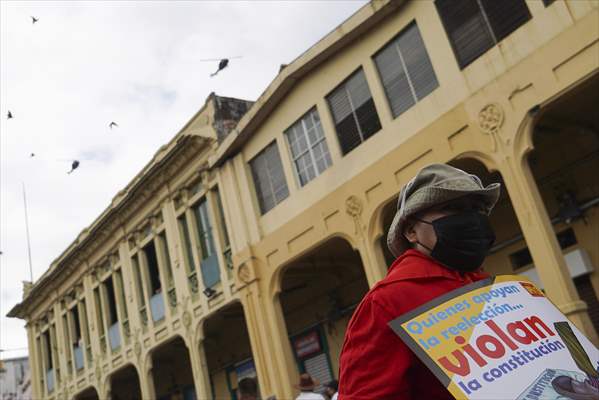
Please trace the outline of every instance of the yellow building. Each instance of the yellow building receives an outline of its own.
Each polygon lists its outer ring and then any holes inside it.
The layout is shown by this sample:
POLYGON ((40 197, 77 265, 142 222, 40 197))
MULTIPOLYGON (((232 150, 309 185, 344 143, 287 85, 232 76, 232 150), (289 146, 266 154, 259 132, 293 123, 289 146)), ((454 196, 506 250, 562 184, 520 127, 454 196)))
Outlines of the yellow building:
POLYGON ((560 309, 597 344, 599 325, 599 177, 599 2, 595 0, 517 0, 486 2, 461 0, 401 1, 380 0, 369 3, 282 70, 255 103, 211 95, 198 113, 113 200, 109 207, 58 257, 37 283, 25 285, 23 300, 8 315, 27 320, 34 398, 116 399, 233 398, 239 378, 257 375, 262 398, 291 399, 299 371, 308 371, 324 382, 337 376, 338 360, 346 325, 357 303, 371 286, 384 276, 391 259, 384 245, 400 187, 422 167, 432 162, 447 162, 481 176, 484 183, 502 182, 502 194, 492 218, 498 240, 484 266, 492 273, 523 273, 537 281, 560 309))

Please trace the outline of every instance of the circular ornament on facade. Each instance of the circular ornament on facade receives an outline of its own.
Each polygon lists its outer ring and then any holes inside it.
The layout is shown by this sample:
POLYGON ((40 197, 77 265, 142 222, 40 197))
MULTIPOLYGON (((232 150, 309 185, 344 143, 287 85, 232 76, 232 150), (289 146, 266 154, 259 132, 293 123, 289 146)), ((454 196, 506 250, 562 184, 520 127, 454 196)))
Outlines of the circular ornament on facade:
POLYGON ((249 283, 251 279, 251 275, 250 267, 246 264, 244 263, 239 267, 238 272, 238 276, 241 281, 245 283, 249 283))
POLYGON ((491 134, 498 131, 501 127, 504 121, 504 112, 501 106, 497 103, 490 103, 485 106, 480 110, 478 118, 479 126, 482 131, 487 134, 491 134))
POLYGON ((361 200, 357 197, 352 195, 346 201, 346 210, 347 214, 353 217, 359 216, 361 214, 362 210, 362 204, 361 200))

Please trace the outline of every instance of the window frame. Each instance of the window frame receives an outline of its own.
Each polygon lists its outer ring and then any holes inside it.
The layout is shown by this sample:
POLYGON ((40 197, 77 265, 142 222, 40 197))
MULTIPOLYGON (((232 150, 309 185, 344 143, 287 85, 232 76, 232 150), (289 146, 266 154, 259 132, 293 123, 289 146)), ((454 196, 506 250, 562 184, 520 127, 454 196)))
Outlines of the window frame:
POLYGON ((521 27, 533 17, 529 7, 525 0, 521 0, 528 11, 528 19, 514 29, 508 34, 498 40, 496 32, 495 32, 485 9, 481 0, 474 0, 478 8, 480 14, 484 22, 484 26, 488 32, 493 43, 493 44, 469 61, 464 61, 459 58, 456 46, 450 36, 447 28, 447 24, 445 20, 440 14, 438 5, 439 1, 447 1, 445 0, 434 0, 436 11, 437 9, 437 14, 442 25, 455 57, 459 68, 463 70, 480 58, 490 50, 498 45, 503 40, 521 27))
POLYGON ((279 150, 278 140, 275 138, 265 146, 250 159, 247 163, 252 180, 255 195, 258 205, 258 209, 261 216, 263 216, 275 208, 290 196, 289 186, 287 182, 287 178, 281 157, 281 153, 279 150), (276 191, 274 190, 273 181, 268 164, 266 164, 267 168, 266 172, 268 176, 268 184, 274 203, 271 208, 265 209, 262 200, 264 197, 261 192, 257 180, 257 174, 255 173, 254 162, 257 162, 258 157, 265 156, 265 152, 273 146, 275 148, 281 168, 281 172, 285 186, 286 194, 280 201, 277 201, 276 191))
POLYGON ((325 94, 324 99, 327 105, 334 127, 335 133, 341 156, 345 156, 357 148, 368 139, 383 129, 382 124, 374 97, 371 90, 363 65, 361 64, 331 90, 325 94), (360 125, 360 122, 357 116, 356 109, 351 98, 350 93, 347 87, 348 82, 360 72, 364 75, 364 79, 366 83, 373 105, 380 126, 377 130, 372 132, 367 138, 364 138, 364 134, 360 125), (337 129, 338 124, 336 121, 334 112, 329 98, 343 85, 344 90, 351 108, 351 112, 361 140, 359 144, 345 152, 342 146, 339 133, 337 129))
POLYGON ((323 173, 332 166, 332 159, 322 124, 318 107, 314 105, 287 128, 284 132, 285 139, 290 158, 293 166, 296 183, 300 188, 305 186, 323 173), (296 156, 294 155, 290 138, 292 131, 296 131, 298 125, 301 125, 301 133, 305 139, 307 144, 306 150, 296 156), (307 154, 309 154, 311 162, 314 172, 314 176, 303 183, 297 162, 301 158, 307 154), (318 115, 318 126, 323 136, 314 143, 311 143, 310 139, 309 130, 306 125, 305 118, 311 118, 314 130, 318 129, 317 124, 314 120, 314 114, 318 115), (324 159, 327 164, 323 170, 319 172, 314 149, 322 143, 324 143, 326 150, 326 155, 324 159))
POLYGON ((388 110, 393 120, 398 118, 421 101, 430 95, 441 86, 436 73, 432 58, 421 33, 420 27, 416 19, 414 19, 408 23, 396 34, 379 48, 371 57, 371 61, 377 73, 378 81, 387 101, 388 110), (407 67, 404 56, 399 46, 399 39, 414 26, 415 26, 422 41, 423 47, 431 67, 432 72, 436 82, 436 86, 428 93, 424 97, 419 97, 410 72, 407 67), (413 103, 412 105, 396 115, 394 113, 393 107, 378 64, 376 58, 389 47, 393 45, 398 55, 406 77, 413 103))

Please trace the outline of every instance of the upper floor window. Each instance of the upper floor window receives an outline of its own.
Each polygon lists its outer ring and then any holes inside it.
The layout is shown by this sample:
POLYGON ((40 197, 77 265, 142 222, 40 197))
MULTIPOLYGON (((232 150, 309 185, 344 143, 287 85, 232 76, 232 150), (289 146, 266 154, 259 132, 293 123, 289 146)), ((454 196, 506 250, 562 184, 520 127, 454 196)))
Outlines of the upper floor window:
POLYGON ((436 6, 458 61, 460 68, 464 68, 531 18, 531 14, 524 0, 436 0, 436 6))
POLYGON ((423 41, 416 23, 412 23, 407 28, 375 55, 374 59, 392 111, 393 117, 397 117, 438 87, 438 82, 423 41))
POLYGON ((205 287, 211 287, 220 281, 220 271, 215 247, 212 222, 209 213, 207 197, 203 197, 193 208, 196 222, 199 244, 200 266, 205 287))
POLYGON ((288 197, 289 193, 276 141, 275 140, 249 162, 251 169, 260 208, 262 214, 266 213, 276 205, 288 197))
POLYGON ((331 94, 326 97, 333 116, 336 130, 339 140, 342 152, 344 155, 351 151, 375 133, 381 129, 381 125, 363 70, 360 69, 344 82, 335 89, 331 94))
POLYGON ((295 167, 299 180, 301 186, 303 186, 329 167, 332 163, 328 148, 317 110, 313 108, 301 118, 285 132, 288 141, 295 167))

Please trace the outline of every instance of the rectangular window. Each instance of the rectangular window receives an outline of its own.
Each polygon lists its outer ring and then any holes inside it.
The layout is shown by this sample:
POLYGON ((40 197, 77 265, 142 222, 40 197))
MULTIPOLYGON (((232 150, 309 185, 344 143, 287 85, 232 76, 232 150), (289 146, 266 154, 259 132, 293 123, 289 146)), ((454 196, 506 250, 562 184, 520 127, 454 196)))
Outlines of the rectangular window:
POLYGON ((219 225, 222 238, 223 247, 226 248, 230 247, 230 242, 229 238, 228 231, 225 219, 224 212, 220 195, 218 187, 212 190, 217 204, 217 216, 219 221, 219 225))
POLYGON ((92 359, 91 346, 91 341, 89 327, 88 315, 87 311, 86 302, 84 298, 79 305, 80 309, 80 318, 82 322, 84 341, 87 349, 86 354, 88 362, 91 366, 92 359))
POLYGON ((45 375, 46 387, 48 394, 54 390, 54 383, 53 358, 51 340, 49 330, 46 330, 42 335, 42 340, 44 348, 44 355, 45 375))
POLYGON ((115 278, 117 287, 120 309, 124 319, 128 319, 128 314, 125 294, 124 289, 124 285, 121 271, 117 270, 115 273, 115 278))
POLYGON ((135 290, 140 307, 145 307, 145 299, 143 285, 140 268, 138 259, 138 255, 136 255, 131 258, 132 264, 132 268, 135 281, 135 286, 136 286, 135 290))
POLYGON ((334 120, 336 132, 339 140, 342 152, 344 155, 348 153, 374 134, 381 129, 381 125, 363 70, 360 69, 344 82, 335 89, 331 94, 326 97, 334 120))
POLYGON ((94 299, 96 311, 98 331, 101 337, 104 334, 103 313, 102 304, 99 291, 99 287, 94 288, 94 299))
POLYGON ((250 165, 260 207, 261 213, 264 214, 288 197, 289 193, 276 141, 275 140, 249 162, 250 165))
POLYGON ((155 246, 152 240, 142 249, 147 263, 147 265, 150 282, 151 295, 153 295, 161 292, 162 287, 160 277, 158 261, 155 246))
POLYGON ((52 348, 52 352, 51 356, 53 359, 53 363, 55 372, 56 382, 60 385, 61 379, 61 375, 60 366, 58 362, 58 348, 56 328, 55 322, 50 325, 50 339, 52 348))
POLYGON ((194 211, 198 232, 201 254, 201 259, 205 259, 214 254, 214 247, 211 222, 208 213, 208 207, 206 199, 204 198, 194 207, 194 211))
POLYGON ((416 22, 410 25, 379 52, 375 55, 374 59, 394 118, 400 115, 438 87, 438 82, 416 22))
POLYGON ((220 233, 223 252, 223 257, 225 261, 229 278, 231 277, 231 272, 233 268, 232 255, 231 247, 222 203, 218 187, 213 190, 214 198, 216 199, 217 207, 217 216, 219 223, 219 229, 218 230, 220 233))
POLYGON ((72 337, 70 325, 68 319, 68 314, 64 313, 62 317, 62 321, 64 329, 64 343, 67 362, 67 370, 69 374, 72 369, 71 352, 71 337, 72 337))
POLYGON ((80 320, 78 312, 77 307, 75 307, 69 311, 71 315, 73 324, 72 331, 72 335, 71 339, 73 344, 77 345, 82 337, 81 334, 80 320))
POLYGON ((41 335, 36 338, 36 352, 38 368, 38 374, 41 384, 42 388, 44 384, 44 375, 45 377, 44 370, 44 362, 42 346, 42 341, 43 335, 41 335))
POLYGON ((76 306, 68 312, 71 314, 72 328, 72 337, 71 335, 73 354, 75 362, 75 366, 76 370, 80 370, 84 367, 83 356, 83 345, 82 334, 79 315, 78 306, 76 306))
POLYGON ((189 229, 187 222, 185 212, 178 219, 178 224, 180 236, 182 239, 182 245, 184 248, 184 260, 188 273, 193 271, 195 269, 194 267, 191 239, 189 229))
POLYGON ((163 230, 157 237, 158 242, 160 249, 161 256, 167 277, 167 284, 170 288, 174 283, 170 259, 170 255, 168 247, 168 244, 165 232, 163 230))
POLYGON ((319 175, 332 164, 328 148, 317 110, 314 108, 303 116, 285 132, 295 166, 296 172, 302 187, 314 178, 319 175))
POLYGON ((104 285, 106 292, 106 297, 108 304, 108 309, 109 313, 108 317, 108 321, 111 326, 117 322, 118 322, 118 317, 116 305, 116 300, 114 286, 112 276, 105 280, 104 285))
POLYGON ((464 68, 531 18, 531 14, 524 0, 436 0, 435 4, 459 64, 460 68, 464 68))
POLYGON ((218 259, 216 254, 212 229, 212 224, 209 216, 207 199, 203 198, 193 209, 196 223, 200 248, 200 266, 205 287, 210 287, 220 281, 220 271, 218 263, 218 259))
POLYGON ((80 309, 80 317, 82 321, 84 336, 88 341, 89 339, 89 330, 87 312, 85 299, 82 299, 79 305, 80 309))

